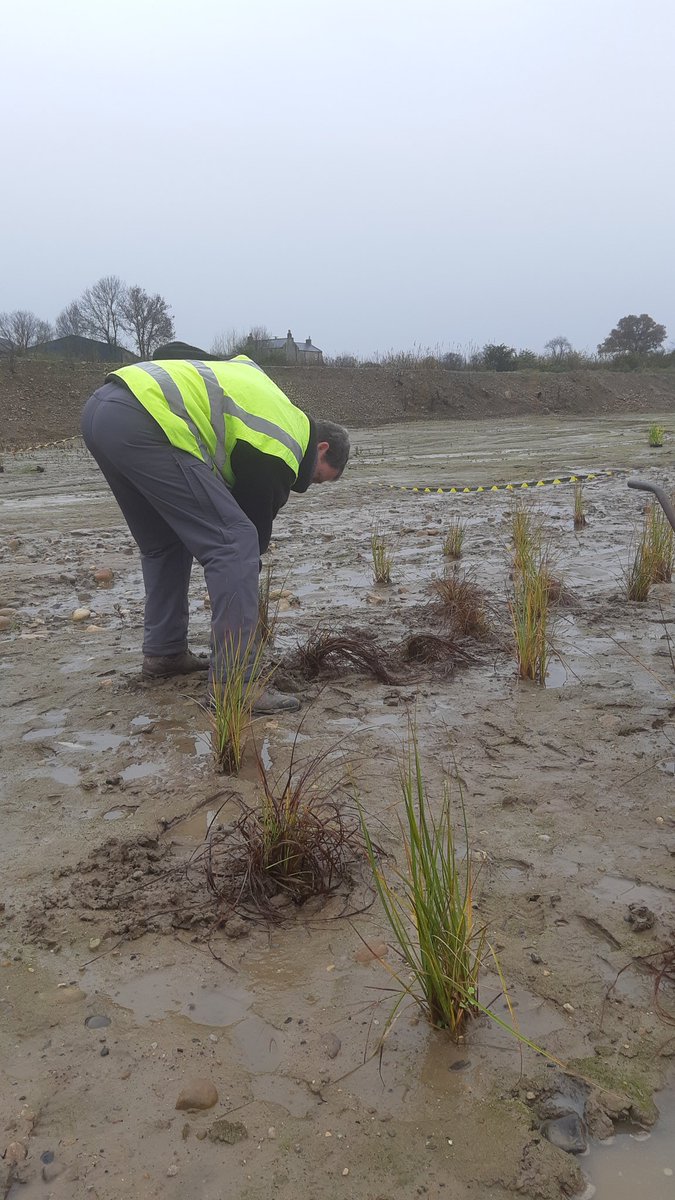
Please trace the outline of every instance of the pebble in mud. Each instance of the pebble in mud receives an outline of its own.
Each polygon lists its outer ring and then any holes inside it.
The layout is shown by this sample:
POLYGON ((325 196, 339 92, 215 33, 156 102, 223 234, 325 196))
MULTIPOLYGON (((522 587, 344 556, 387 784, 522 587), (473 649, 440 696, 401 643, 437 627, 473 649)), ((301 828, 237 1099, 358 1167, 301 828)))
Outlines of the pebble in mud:
POLYGON ((176 1110, 205 1110, 213 1107, 218 1102, 218 1093, 212 1081, 204 1077, 197 1077, 188 1081, 181 1090, 175 1104, 176 1110))
POLYGON ((86 1027, 91 1029, 104 1028, 111 1024, 110 1018, 101 1014, 92 1014, 86 1018, 84 1023, 86 1027))
POLYGON ((93 570, 93 578, 96 583, 101 586, 108 586, 113 582, 114 576, 112 569, 108 567, 103 567, 93 570))
POLYGON ((568 1153, 577 1154, 584 1153, 587 1147, 585 1124, 577 1114, 569 1114, 555 1119, 545 1121, 540 1130, 551 1144, 568 1153))
POLYGON ((208 1132, 208 1137, 211 1142, 220 1142, 233 1145, 248 1138, 248 1131, 246 1126, 241 1122, 232 1122, 222 1117, 212 1125, 208 1132))
POLYGON ((88 619, 91 615, 91 610, 87 608, 82 607, 74 610, 70 618, 75 622, 80 622, 88 619))

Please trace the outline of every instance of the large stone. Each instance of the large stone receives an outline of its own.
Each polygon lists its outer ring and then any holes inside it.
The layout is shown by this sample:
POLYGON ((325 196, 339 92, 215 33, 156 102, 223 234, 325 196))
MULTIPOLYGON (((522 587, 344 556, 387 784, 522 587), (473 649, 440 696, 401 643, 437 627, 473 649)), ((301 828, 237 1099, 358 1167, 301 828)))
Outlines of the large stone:
POLYGON ((178 1097, 175 1106, 176 1110, 205 1110, 213 1107, 218 1101, 218 1093, 212 1081, 205 1077, 196 1077, 186 1082, 178 1097))

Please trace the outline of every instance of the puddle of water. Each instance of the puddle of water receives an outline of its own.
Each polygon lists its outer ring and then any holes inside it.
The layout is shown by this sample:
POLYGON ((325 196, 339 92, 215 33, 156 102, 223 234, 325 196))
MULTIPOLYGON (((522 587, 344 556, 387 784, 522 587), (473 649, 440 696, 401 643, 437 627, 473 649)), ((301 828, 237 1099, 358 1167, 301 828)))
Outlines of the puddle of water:
POLYGON ((660 764, 660 768, 664 773, 669 774, 675 776, 675 760, 671 760, 669 761, 665 761, 660 764))
POLYGON ((233 801, 227 801, 222 807, 215 809, 201 809, 177 825, 170 831, 168 836, 179 845, 192 845, 203 842, 207 837, 210 830, 214 831, 234 820, 241 815, 241 808, 233 801))
POLYGON ((254 1074, 271 1073, 277 1070, 281 1063, 286 1041, 284 1034, 256 1015, 251 1015, 238 1023, 232 1032, 232 1036, 238 1055, 245 1066, 254 1074))
POLYGON ((30 778, 43 778, 50 779, 66 786, 74 786, 79 783, 80 773, 78 769, 66 766, 55 765, 46 767, 32 772, 30 778))
POLYGON ((148 762, 144 763, 138 763, 129 765, 120 772, 121 778, 126 782, 146 778, 161 773, 161 764, 154 762, 148 762))
POLYGON ((55 743, 61 748, 77 751, 93 751, 98 752, 117 748, 126 740, 124 736, 107 731, 93 731, 85 730, 76 732, 74 735, 77 741, 67 741, 61 740, 55 743))
POLYGON ((675 1195, 675 1091, 671 1090, 656 1096, 661 1113, 660 1120, 647 1138, 642 1131, 619 1133, 605 1142, 592 1143, 589 1156, 584 1161, 584 1169, 595 1187, 594 1200, 633 1200, 640 1195, 646 1200, 672 1200, 675 1195))
POLYGON ((156 720, 147 715, 138 715, 131 720, 130 723, 131 727, 135 730, 141 730, 145 728, 149 725, 154 725, 156 720))
POLYGON ((138 806, 134 805, 126 805, 119 807, 110 809, 103 814, 103 819, 107 821, 114 821, 126 818, 127 816, 136 812, 138 806))
POLYGON ((252 992, 224 978, 217 990, 213 989, 186 986, 185 977, 175 970, 165 969, 138 976, 123 984, 113 996, 116 1004, 133 1012, 136 1019, 142 1024, 159 1020, 169 1014, 180 1015, 195 1024, 219 1028, 224 1028, 242 1021, 246 1016, 254 998, 252 992))
POLYGON ((283 1075, 275 1074, 260 1074, 252 1082, 251 1088, 254 1097, 266 1102, 275 1104, 283 1108, 292 1116, 302 1118, 308 1115, 316 1106, 316 1098, 310 1093, 308 1088, 283 1075))

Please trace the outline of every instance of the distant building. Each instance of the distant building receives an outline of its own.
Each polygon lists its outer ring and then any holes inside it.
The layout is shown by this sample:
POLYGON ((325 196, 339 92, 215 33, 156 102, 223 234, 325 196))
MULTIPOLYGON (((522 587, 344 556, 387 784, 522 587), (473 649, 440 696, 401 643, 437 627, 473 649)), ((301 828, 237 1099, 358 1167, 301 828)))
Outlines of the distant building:
POLYGON ((32 357, 51 357, 79 361, 94 362, 129 363, 138 361, 138 356, 125 348, 79 335, 66 335, 31 347, 26 353, 32 357))
POLYGON ((265 351, 277 355, 287 363, 294 365, 323 365, 323 354, 321 350, 313 345, 310 336, 303 342, 296 342, 293 338, 290 328, 285 338, 275 338, 266 340, 262 345, 265 351))

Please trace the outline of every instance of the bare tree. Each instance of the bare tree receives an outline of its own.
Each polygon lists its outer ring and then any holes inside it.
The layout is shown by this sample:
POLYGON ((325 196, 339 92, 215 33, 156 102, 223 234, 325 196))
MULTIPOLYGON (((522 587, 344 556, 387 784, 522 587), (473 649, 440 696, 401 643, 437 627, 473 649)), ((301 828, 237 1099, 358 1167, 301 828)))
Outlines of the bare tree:
POLYGON ((48 322, 42 320, 29 310, 15 310, 11 312, 0 313, 0 335, 8 340, 19 354, 23 353, 32 346, 42 341, 50 340, 52 333, 51 327, 48 322))
POLYGON ((122 323, 122 307, 126 297, 126 286, 120 278, 112 274, 101 278, 91 287, 86 289, 79 303, 86 332, 114 346, 118 346, 118 336, 122 323))
POLYGON ((120 326, 133 337, 137 351, 141 359, 149 359, 156 348, 161 344, 172 339, 174 335, 174 323, 167 302, 158 294, 150 295, 137 284, 127 289, 120 306, 120 326))
POLYGON ((228 359, 242 352, 247 343, 247 334, 234 328, 231 328, 216 336, 213 340, 211 347, 211 353, 223 359, 228 359))
POLYGON ((552 359, 556 361, 561 361, 573 354, 573 349, 572 345, 568 338, 559 335, 552 338, 545 344, 545 348, 549 353, 552 359))
POLYGON ((71 336, 82 336, 86 331, 86 322, 79 301, 75 300, 65 307, 58 315, 56 319, 55 328, 56 336, 60 338, 71 336))

